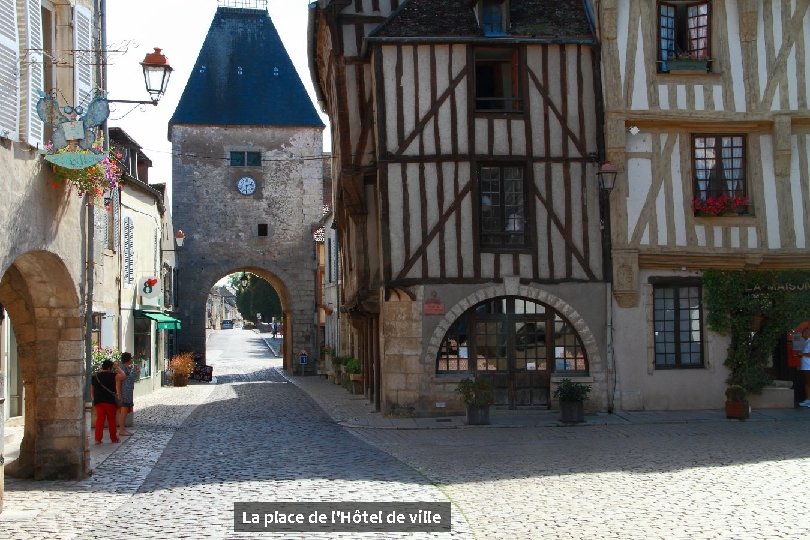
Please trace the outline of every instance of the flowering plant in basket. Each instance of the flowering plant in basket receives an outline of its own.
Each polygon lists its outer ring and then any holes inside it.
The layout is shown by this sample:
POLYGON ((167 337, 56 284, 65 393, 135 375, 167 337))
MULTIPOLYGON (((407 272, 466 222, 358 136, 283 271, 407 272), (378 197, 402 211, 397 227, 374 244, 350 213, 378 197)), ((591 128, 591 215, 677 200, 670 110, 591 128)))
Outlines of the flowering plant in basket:
MULTIPOLYGON (((115 189, 121 185, 122 170, 118 160, 122 158, 122 154, 112 147, 102 160, 91 166, 80 169, 70 169, 53 165, 55 178, 52 182, 53 187, 58 187, 65 183, 69 183, 77 188, 78 195, 82 196, 87 193, 93 197, 102 196, 105 191, 115 189)), ((48 143, 45 147, 46 154, 62 154, 66 152, 99 155, 104 153, 103 146, 103 138, 99 137, 93 144, 91 149, 87 150, 74 146, 68 146, 58 149, 54 149, 53 143, 48 143)))
POLYGON ((735 196, 731 197, 726 194, 722 194, 717 197, 708 197, 705 199, 698 197, 694 197, 692 205, 696 215, 701 216, 718 216, 726 214, 730 214, 745 213, 749 204, 749 198, 744 196, 735 196))

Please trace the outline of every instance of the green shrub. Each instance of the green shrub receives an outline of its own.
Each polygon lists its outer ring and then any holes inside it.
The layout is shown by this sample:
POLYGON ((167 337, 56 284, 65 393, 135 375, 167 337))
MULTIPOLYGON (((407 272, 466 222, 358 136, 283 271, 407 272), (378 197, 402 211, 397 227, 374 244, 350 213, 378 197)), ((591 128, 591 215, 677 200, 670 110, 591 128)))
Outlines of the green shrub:
POLYGON ((344 372, 350 375, 353 374, 359 374, 361 371, 361 365, 360 361, 356 358, 352 357, 348 357, 345 362, 344 367, 344 372))
POLYGON ((574 402, 577 401, 584 401, 591 390, 590 386, 582 383, 571 381, 573 380, 564 377, 559 383, 552 396, 562 401, 574 402))

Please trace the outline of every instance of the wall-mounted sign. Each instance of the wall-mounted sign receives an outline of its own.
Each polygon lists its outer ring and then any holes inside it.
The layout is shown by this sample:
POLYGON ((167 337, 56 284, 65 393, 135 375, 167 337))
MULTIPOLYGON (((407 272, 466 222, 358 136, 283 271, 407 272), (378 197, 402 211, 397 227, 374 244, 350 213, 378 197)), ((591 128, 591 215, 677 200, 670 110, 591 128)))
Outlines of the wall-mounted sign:
POLYGON ((105 152, 100 154, 84 152, 65 152, 58 154, 49 154, 44 156, 44 159, 60 167, 68 169, 85 169, 94 165, 100 162, 108 156, 105 152))
POLYGON ((435 290, 431 292, 430 298, 426 299, 423 308, 423 313, 426 315, 442 315, 445 313, 445 309, 444 305, 438 297, 438 294, 435 290))
POLYGON ((151 299, 159 297, 161 293, 159 285, 159 279, 154 276, 148 276, 140 279, 138 283, 138 288, 139 292, 144 298, 151 299))

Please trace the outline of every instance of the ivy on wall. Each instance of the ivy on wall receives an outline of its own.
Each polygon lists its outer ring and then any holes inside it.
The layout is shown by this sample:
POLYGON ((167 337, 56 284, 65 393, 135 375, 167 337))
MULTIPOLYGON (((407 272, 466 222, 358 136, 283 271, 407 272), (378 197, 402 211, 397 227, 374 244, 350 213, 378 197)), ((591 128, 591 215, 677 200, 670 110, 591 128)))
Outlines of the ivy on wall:
POLYGON ((724 363, 730 372, 727 383, 741 385, 750 393, 759 393, 769 381, 767 370, 769 360, 781 337, 803 320, 810 319, 810 271, 732 271, 706 270, 703 275, 703 287, 704 299, 708 313, 706 319, 708 327, 715 332, 731 336, 727 357, 724 363))

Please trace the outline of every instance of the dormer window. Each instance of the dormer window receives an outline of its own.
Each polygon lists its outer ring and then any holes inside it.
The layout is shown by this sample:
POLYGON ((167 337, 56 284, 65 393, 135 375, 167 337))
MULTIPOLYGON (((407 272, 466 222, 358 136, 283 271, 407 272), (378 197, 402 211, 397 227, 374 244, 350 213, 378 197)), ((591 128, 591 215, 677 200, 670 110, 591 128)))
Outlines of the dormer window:
POLYGON ((508 4, 507 0, 482 0, 481 5, 481 15, 480 20, 485 36, 502 36, 506 35, 506 26, 507 17, 506 15, 508 4))

